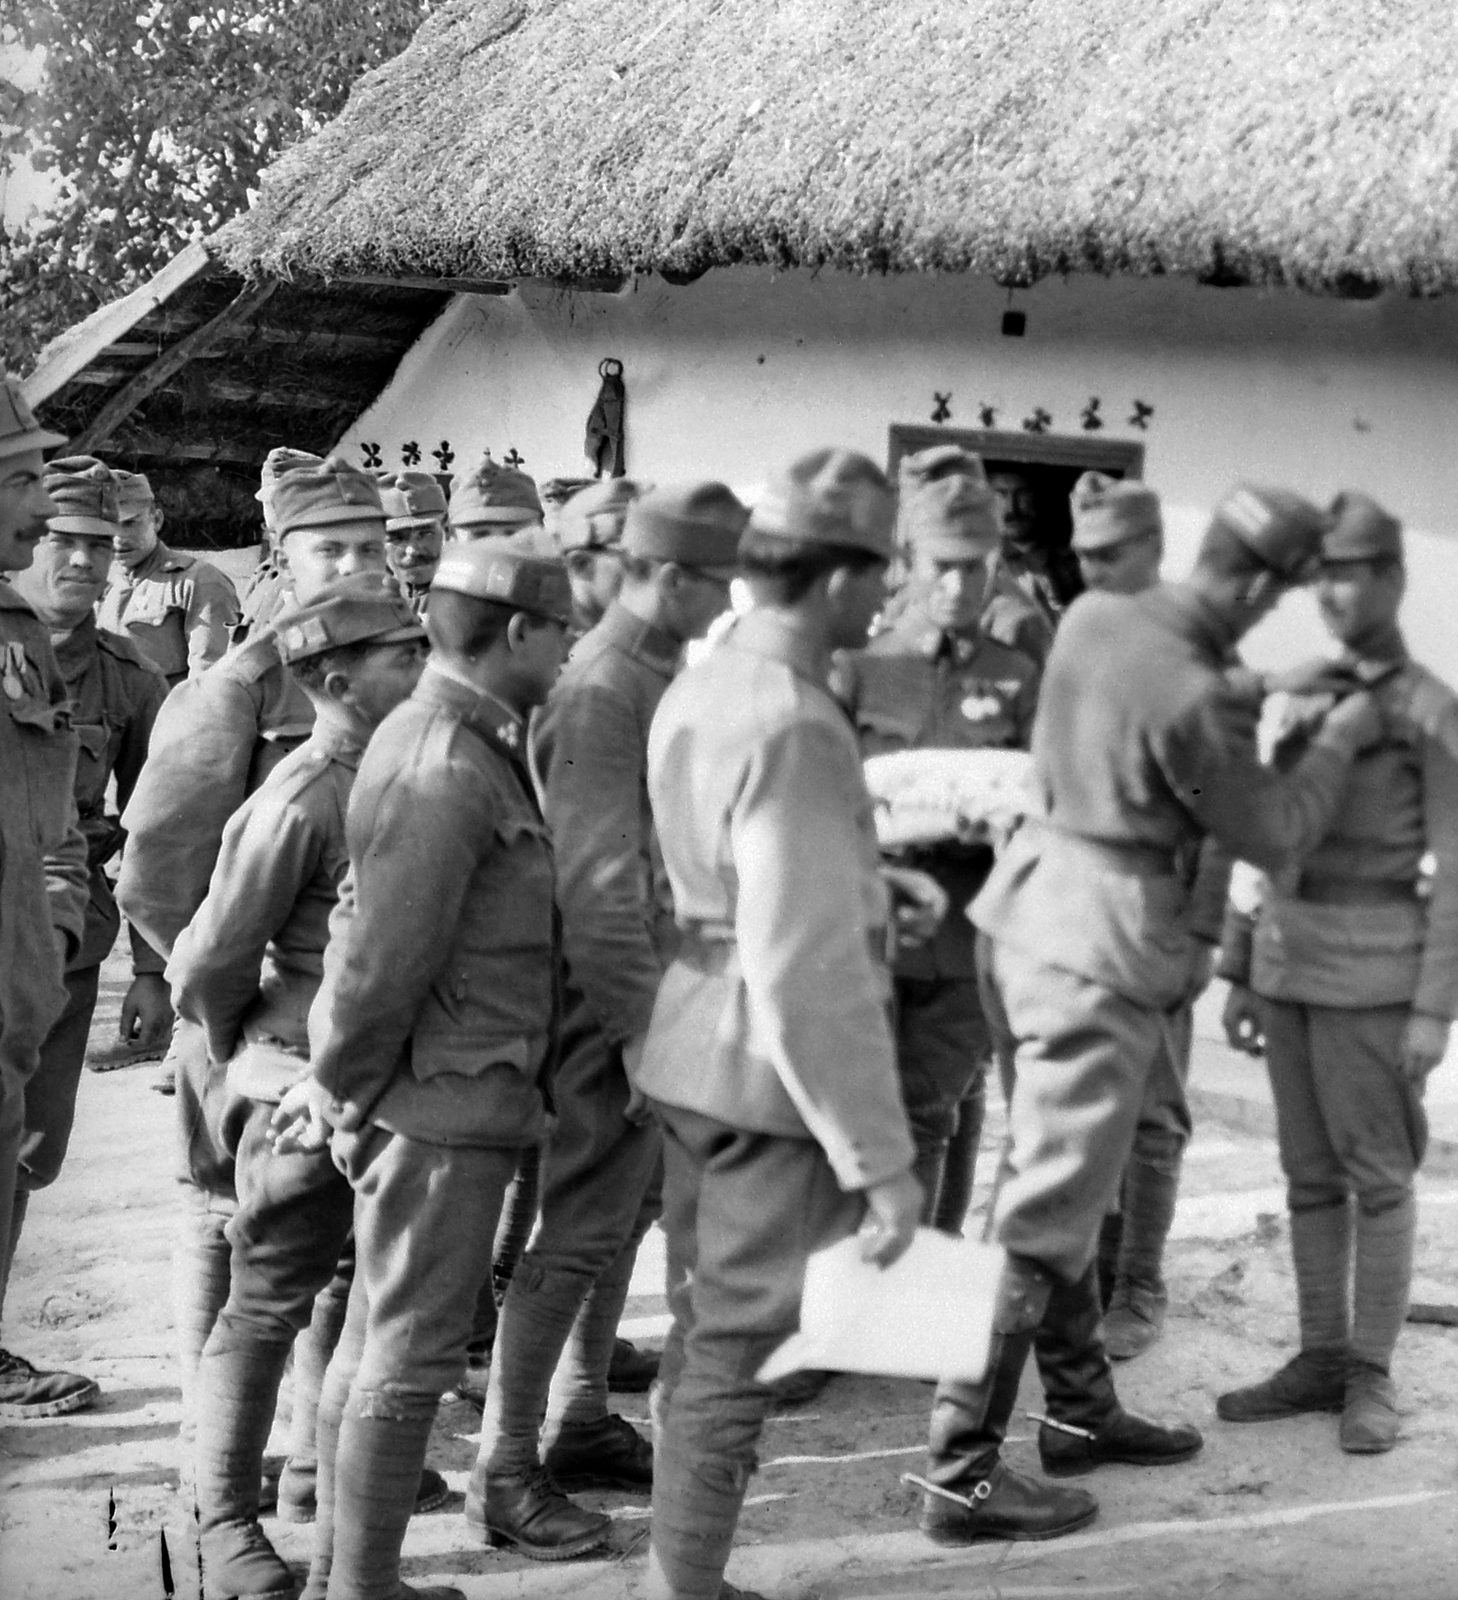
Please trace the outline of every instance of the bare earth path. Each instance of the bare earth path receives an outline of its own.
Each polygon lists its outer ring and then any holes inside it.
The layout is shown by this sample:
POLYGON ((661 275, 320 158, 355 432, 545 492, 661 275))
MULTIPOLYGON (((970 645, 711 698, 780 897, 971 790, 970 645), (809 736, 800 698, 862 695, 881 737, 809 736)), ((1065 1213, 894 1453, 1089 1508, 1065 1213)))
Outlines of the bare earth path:
MULTIPOLYGON (((1160 1472, 1109 1468, 1086 1480, 1103 1502, 1100 1520, 1084 1534, 1049 1544, 934 1551, 914 1531, 915 1498, 898 1473, 918 1467, 930 1390, 916 1383, 840 1378, 811 1410, 770 1423, 730 1576, 782 1599, 892 1600, 896 1597, 1220 1596, 1222 1600, 1458 1600, 1458 1330, 1410 1326, 1398 1355, 1405 1438, 1391 1456, 1364 1460, 1340 1455, 1331 1417, 1237 1430, 1213 1419, 1215 1393, 1280 1361, 1294 1327, 1279 1176, 1270 1139, 1206 1121, 1192 1146, 1170 1263, 1174 1308, 1166 1340, 1119 1375, 1122 1395, 1133 1408, 1191 1418, 1206 1430, 1207 1448, 1192 1464, 1160 1472)), ((179 1408, 171 1350, 168 1259, 172 1103, 149 1091, 147 1067, 84 1081, 72 1157, 58 1185, 35 1202, 13 1282, 6 1341, 41 1363, 74 1365, 96 1375, 106 1393, 97 1411, 0 1431, 0 1600, 192 1600, 200 1592, 188 1511, 176 1491, 174 1437, 179 1408)), ((474 1454, 475 1412, 455 1404, 443 1408, 430 1455, 457 1492, 444 1510, 415 1520, 406 1545, 406 1577, 454 1581, 473 1600, 569 1595, 617 1600, 640 1592, 646 1505, 623 1495, 599 1497, 618 1522, 613 1558, 552 1568, 484 1551, 466 1534, 459 1497, 474 1454)), ((1450 1165, 1424 1180, 1417 1299, 1458 1301, 1458 1175, 1450 1165)), ((654 1233, 640 1263, 627 1332, 653 1340, 663 1331, 661 1239, 654 1233)), ((306 1563, 311 1530, 267 1524, 287 1558, 306 1563)), ((1034 1466, 1033 1425, 1017 1419, 1013 1463, 1034 1466)), ((98 1028, 112 1029, 122 983, 111 967, 98 1028)), ((1023 1404, 1037 1409, 1036 1380, 1030 1373, 1023 1404)), ((628 1399, 623 1412, 642 1421, 646 1406, 628 1399)))

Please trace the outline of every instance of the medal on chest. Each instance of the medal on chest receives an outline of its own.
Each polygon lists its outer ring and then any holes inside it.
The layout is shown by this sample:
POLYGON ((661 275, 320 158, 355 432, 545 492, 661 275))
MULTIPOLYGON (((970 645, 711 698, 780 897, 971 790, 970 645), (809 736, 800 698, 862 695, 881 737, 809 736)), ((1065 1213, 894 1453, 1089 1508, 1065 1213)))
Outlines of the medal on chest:
POLYGON ((6 643, 3 669, 0 669, 0 684, 6 697, 12 701, 20 700, 25 692, 25 677, 26 659, 23 646, 17 642, 6 643))

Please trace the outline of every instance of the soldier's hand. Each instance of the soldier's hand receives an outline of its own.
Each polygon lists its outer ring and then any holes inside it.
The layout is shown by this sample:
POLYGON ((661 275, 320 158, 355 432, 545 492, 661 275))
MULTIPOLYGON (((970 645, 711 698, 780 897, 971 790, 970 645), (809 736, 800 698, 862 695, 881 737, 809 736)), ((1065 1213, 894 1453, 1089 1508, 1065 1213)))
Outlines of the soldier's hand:
POLYGON ((324 1106, 327 1096, 323 1086, 310 1076, 286 1090, 271 1119, 272 1148, 275 1154, 314 1153, 328 1145, 331 1129, 324 1115, 324 1106))
POLYGON ((1449 1041, 1450 1024, 1447 1020, 1419 1012, 1413 1012, 1406 1027, 1402 1049, 1402 1063, 1404 1074, 1410 1083, 1420 1086, 1445 1055, 1449 1041))
POLYGON ((1265 1045, 1263 1025, 1258 1001, 1252 991, 1244 985, 1231 981, 1222 1014, 1222 1024, 1228 1043, 1232 1048, 1252 1056, 1264 1055, 1265 1045))
POLYGON ((930 940, 948 913, 950 901, 947 894, 930 875, 917 869, 883 864, 881 872, 891 892, 897 946, 915 948, 930 940))
POLYGON ((909 1169, 893 1177, 871 1186, 865 1192, 867 1209, 859 1231, 861 1259, 884 1268, 895 1262, 910 1245, 919 1222, 924 1201, 924 1190, 909 1169))
POLYGON ((1350 737, 1357 752, 1363 751, 1380 742, 1384 735, 1384 721, 1378 701, 1370 691, 1360 691, 1349 695, 1338 702, 1325 719, 1325 727, 1342 731, 1350 737))
POLYGON ((145 973, 134 976, 122 1003, 119 1022, 119 1035, 122 1039, 147 1044, 154 1044, 168 1038, 173 1027, 174 1015, 167 983, 160 973, 145 973))

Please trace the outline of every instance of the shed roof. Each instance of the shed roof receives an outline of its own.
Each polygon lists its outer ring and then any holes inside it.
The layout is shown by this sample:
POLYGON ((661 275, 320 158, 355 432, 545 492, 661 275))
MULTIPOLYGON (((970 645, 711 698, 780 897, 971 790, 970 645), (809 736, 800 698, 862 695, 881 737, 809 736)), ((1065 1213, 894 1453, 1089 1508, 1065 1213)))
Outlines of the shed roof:
POLYGON ((1013 283, 1070 271, 1189 274, 1214 283, 1254 282, 1360 294, 1385 286, 1429 294, 1458 288, 1458 8, 1443 0, 854 0, 456 0, 434 11, 406 51, 362 80, 336 121, 285 154, 266 176, 259 205, 224 231, 220 248, 239 273, 598 279, 651 270, 686 276, 735 262, 872 271, 979 271, 1013 283))

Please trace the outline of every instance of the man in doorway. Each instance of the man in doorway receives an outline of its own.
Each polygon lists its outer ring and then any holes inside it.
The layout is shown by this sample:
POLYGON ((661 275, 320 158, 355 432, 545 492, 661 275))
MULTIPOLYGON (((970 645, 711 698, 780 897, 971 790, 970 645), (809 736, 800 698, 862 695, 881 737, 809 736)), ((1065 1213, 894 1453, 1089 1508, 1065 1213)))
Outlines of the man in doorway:
POLYGON ((1039 530, 1037 494, 1029 475, 1005 467, 988 473, 990 487, 1001 503, 1003 527, 1002 557, 1005 576, 1039 612, 1049 627, 1055 630, 1066 608, 1081 588, 1076 561, 1066 552, 1053 549, 1039 530))
POLYGON ((381 502, 386 518, 386 559, 390 571, 417 614, 424 616, 430 587, 443 550, 448 505, 446 496, 435 476, 418 470, 380 475, 381 502))

